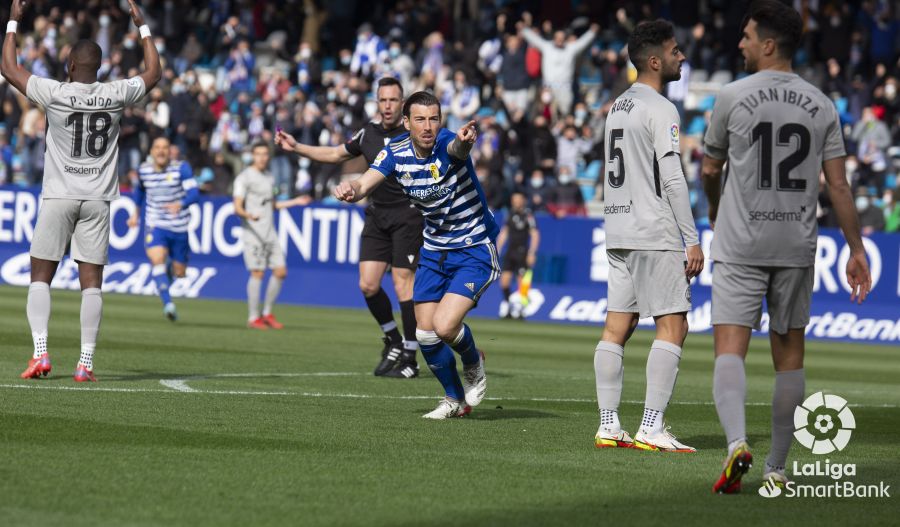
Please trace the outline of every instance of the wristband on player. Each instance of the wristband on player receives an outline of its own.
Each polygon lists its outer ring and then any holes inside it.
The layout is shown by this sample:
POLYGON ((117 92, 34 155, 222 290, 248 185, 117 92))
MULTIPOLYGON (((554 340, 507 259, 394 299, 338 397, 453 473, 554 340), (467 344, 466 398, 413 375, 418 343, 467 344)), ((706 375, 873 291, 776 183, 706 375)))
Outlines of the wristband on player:
POLYGON ((146 38, 150 38, 151 36, 150 30, 148 24, 144 24, 139 27, 140 38, 141 37, 142 39, 146 38))
POLYGON ((17 28, 18 22, 14 20, 10 20, 9 22, 8 20, 6 32, 9 33, 15 33, 17 32, 17 28))

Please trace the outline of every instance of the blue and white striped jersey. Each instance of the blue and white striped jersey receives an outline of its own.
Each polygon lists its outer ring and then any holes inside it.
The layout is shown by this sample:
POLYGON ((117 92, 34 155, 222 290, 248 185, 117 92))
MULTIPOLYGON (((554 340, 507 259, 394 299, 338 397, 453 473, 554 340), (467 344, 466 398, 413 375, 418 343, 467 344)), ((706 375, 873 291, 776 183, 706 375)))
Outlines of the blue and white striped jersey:
POLYGON ((408 133, 397 136, 378 154, 370 167, 388 177, 396 178, 411 201, 422 213, 425 219, 424 238, 424 247, 429 250, 443 250, 463 248, 493 242, 499 229, 486 203, 483 191, 477 179, 471 158, 461 161, 451 157, 446 148, 457 135, 443 127, 439 132, 430 156, 423 159, 418 159, 408 133))
POLYGON ((163 171, 157 171, 153 163, 145 162, 139 168, 139 185, 135 188, 134 197, 138 207, 145 207, 145 229, 160 228, 174 232, 187 232, 190 218, 188 206, 198 201, 199 192, 189 164, 182 161, 173 161, 163 171), (178 213, 174 214, 167 209, 166 205, 181 201, 182 207, 178 213))

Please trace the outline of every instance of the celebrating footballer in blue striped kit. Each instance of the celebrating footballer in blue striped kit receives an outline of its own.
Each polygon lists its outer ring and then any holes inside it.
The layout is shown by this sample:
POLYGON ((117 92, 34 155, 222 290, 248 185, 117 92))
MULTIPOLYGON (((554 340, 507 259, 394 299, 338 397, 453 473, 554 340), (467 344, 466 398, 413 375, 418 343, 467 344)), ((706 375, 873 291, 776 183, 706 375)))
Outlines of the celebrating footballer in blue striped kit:
POLYGON ((145 210, 144 225, 145 248, 152 265, 151 274, 164 307, 164 315, 174 322, 177 318, 177 312, 169 291, 171 277, 185 277, 189 247, 187 230, 190 219, 189 206, 198 201, 199 193, 191 168, 188 163, 171 159, 169 140, 161 136, 152 143, 150 154, 153 161, 143 163, 138 170, 139 182, 134 192, 137 209, 127 223, 132 227, 137 226, 142 206, 145 210))
POLYGON ((424 357, 445 390, 445 397, 434 411, 424 414, 424 418, 441 419, 464 416, 483 399, 486 386, 483 355, 476 347, 470 328, 462 322, 487 288, 499 275, 500 270, 494 241, 499 230, 488 207, 469 155, 477 136, 473 120, 455 133, 441 127, 441 108, 438 99, 429 92, 416 92, 409 97, 403 106, 403 121, 409 133, 395 137, 376 157, 369 169, 358 179, 340 184, 334 190, 334 196, 341 201, 354 202, 362 199, 387 178, 395 178, 425 219, 424 243, 415 277, 413 299, 416 304, 417 337, 424 357), (453 350, 459 354, 463 365, 463 377, 458 376, 453 350))

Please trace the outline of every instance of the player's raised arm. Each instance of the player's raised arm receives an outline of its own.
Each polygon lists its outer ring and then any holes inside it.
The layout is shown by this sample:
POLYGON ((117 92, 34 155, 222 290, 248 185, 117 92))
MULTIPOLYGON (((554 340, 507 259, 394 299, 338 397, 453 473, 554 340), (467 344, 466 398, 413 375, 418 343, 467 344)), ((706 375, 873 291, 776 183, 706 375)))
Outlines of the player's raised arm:
POLYGON ((475 128, 475 121, 472 120, 458 130, 456 137, 447 147, 448 153, 453 157, 459 160, 463 160, 467 159, 474 145, 477 138, 477 132, 475 128))
POLYGON ((385 177, 382 173, 370 167, 363 175, 356 179, 351 181, 345 181, 336 186, 333 191, 333 195, 337 200, 354 203, 363 199, 375 189, 380 183, 384 181, 385 177))
POLYGON ((10 9, 10 18, 7 25, 7 29, 2 48, 2 64, 0 64, 0 72, 6 80, 23 94, 25 94, 28 80, 31 76, 31 73, 17 64, 17 45, 16 36, 17 26, 29 5, 28 0, 13 0, 10 9))
POLYGON ((294 153, 317 162, 332 164, 340 163, 348 160, 354 157, 347 149, 344 145, 330 146, 316 146, 308 145, 297 142, 295 138, 282 130, 277 130, 275 137, 275 144, 285 151, 294 153))
POLYGON ((823 161, 823 167, 828 187, 828 192, 837 216, 837 220, 851 251, 851 256, 847 263, 846 272, 848 284, 851 288, 851 300, 860 303, 865 300, 872 286, 872 280, 860 232, 859 220, 849 186, 845 174, 844 157, 823 161))
POLYGON ((148 93, 154 88, 161 78, 162 70, 157 49, 150 34, 149 28, 145 23, 143 15, 135 0, 129 0, 130 12, 134 23, 139 29, 141 38, 144 57, 145 71, 138 75, 144 81, 145 87, 145 92, 148 93))

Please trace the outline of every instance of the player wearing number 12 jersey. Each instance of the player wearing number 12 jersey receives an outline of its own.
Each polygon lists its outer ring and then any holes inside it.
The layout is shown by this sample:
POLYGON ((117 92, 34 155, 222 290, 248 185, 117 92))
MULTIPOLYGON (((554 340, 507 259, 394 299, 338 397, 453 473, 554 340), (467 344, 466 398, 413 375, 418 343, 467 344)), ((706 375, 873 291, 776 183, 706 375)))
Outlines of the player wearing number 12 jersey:
POLYGON ((605 196, 605 224, 609 265, 608 292, 608 312, 602 338, 596 347, 594 360, 600 425, 595 437, 596 447, 632 447, 655 451, 694 452, 693 448, 679 442, 665 428, 663 416, 673 392, 687 327, 686 312, 690 310, 690 279, 703 269, 703 257, 689 202, 687 185, 680 162, 679 116, 674 105, 660 94, 666 83, 680 78, 680 67, 685 58, 675 42, 673 26, 664 20, 640 23, 629 38, 628 47, 630 58, 638 72, 637 81, 613 103, 606 123, 607 177, 605 196), (640 318, 653 317, 656 325, 656 338, 651 346, 646 368, 646 394, 644 415, 634 439, 621 427, 617 412, 622 391, 624 347, 640 318))
POLYGON ((34 355, 21 378, 36 378, 49 373, 51 368, 47 347, 47 331, 50 312, 49 285, 68 246, 72 257, 78 264, 82 293, 81 316, 81 352, 74 377, 77 382, 94 381, 92 360, 102 313, 101 287, 103 267, 108 261, 110 218, 110 202, 118 197, 118 181, 117 174, 119 123, 125 107, 139 101, 159 81, 161 70, 158 54, 140 10, 133 0, 129 0, 132 18, 141 31, 146 71, 135 78, 107 83, 98 82, 97 73, 101 63, 101 48, 88 39, 77 42, 70 52, 67 66, 71 82, 59 82, 34 76, 16 64, 16 28, 28 6, 28 1, 14 0, 2 51, 2 74, 7 81, 45 111, 47 118, 46 147, 41 206, 31 245, 31 283, 28 294, 27 314, 34 342, 34 355))
POLYGON ((741 490, 741 478, 753 462, 746 439, 744 411, 745 383, 744 363, 752 328, 760 328, 762 302, 765 297, 770 318, 769 331, 776 376, 772 402, 771 446, 763 478, 776 484, 786 485, 784 469, 794 430, 793 411, 804 399, 805 382, 803 366, 805 328, 809 321, 817 236, 816 210, 820 173, 823 169, 839 223, 852 251, 846 271, 853 298, 865 299, 871 283, 858 221, 844 171, 844 145, 838 116, 832 100, 792 71, 791 60, 801 41, 803 22, 797 11, 777 1, 754 2, 744 22, 740 47, 750 76, 725 86, 718 95, 705 138, 703 174, 715 231, 711 257, 714 261, 712 315, 716 356, 713 387, 715 403, 729 446, 721 475, 712 488, 717 493, 735 493, 741 490), (728 163, 727 182, 720 182, 726 159, 728 163))

